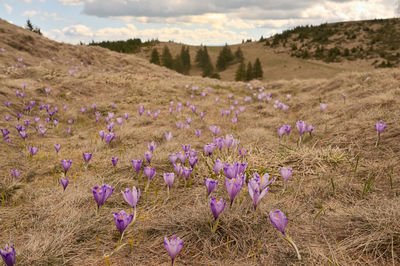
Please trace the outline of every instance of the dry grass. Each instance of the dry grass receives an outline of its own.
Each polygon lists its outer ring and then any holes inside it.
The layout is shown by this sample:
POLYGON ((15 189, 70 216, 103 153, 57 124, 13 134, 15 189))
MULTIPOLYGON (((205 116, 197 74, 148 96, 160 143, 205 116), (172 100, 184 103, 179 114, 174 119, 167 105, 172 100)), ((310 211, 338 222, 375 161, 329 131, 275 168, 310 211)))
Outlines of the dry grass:
MULTIPOLYGON (((112 252, 119 239, 112 215, 115 211, 129 210, 119 191, 134 185, 144 189, 130 165, 130 160, 142 158, 148 141, 155 140, 160 143, 154 154, 152 166, 156 168, 157 175, 145 199, 144 192, 138 204, 139 219, 127 228, 124 243, 132 240, 133 246, 126 245, 111 256, 111 265, 168 265, 169 259, 162 243, 164 237, 174 234, 184 239, 184 246, 176 261, 177 265, 308 265, 342 264, 347 265, 395 265, 400 263, 399 164, 400 70, 343 73, 331 79, 277 80, 268 84, 258 81, 253 83, 254 88, 263 86, 277 99, 286 102, 290 107, 287 113, 275 110, 271 103, 254 100, 245 104, 242 98, 252 94, 244 83, 225 82, 178 75, 133 56, 122 56, 102 49, 57 44, 2 22, 0 27, 15 33, 12 37, 7 32, 1 35, 0 43, 7 51, 0 55, 0 62, 5 66, 0 72, 0 102, 12 101, 10 109, 0 104, 0 128, 7 127, 11 132, 12 144, 0 143, 0 191, 4 198, 0 203, 0 247, 10 242, 16 246, 18 265, 105 265, 104 254, 112 252), (181 150, 181 144, 189 144, 201 152, 203 144, 213 141, 208 125, 221 126, 221 135, 230 134, 240 139, 240 146, 248 149, 248 174, 258 171, 280 176, 260 205, 255 218, 249 194, 243 189, 232 208, 222 212, 219 229, 213 234, 210 228, 211 212, 205 196, 204 177, 210 176, 206 164, 207 159, 201 156, 192 177, 192 187, 184 188, 182 180, 175 183, 169 200, 164 202, 167 195, 162 173, 173 171, 167 154, 181 150), (15 117, 8 123, 4 121, 4 115, 14 115, 25 105, 14 94, 15 89, 21 90, 23 82, 28 84, 24 101, 36 100, 36 106, 31 114, 24 114, 23 119, 39 115, 43 124, 46 114, 38 109, 38 104, 49 103, 54 106, 68 105, 68 112, 60 111, 58 128, 49 127, 48 133, 43 137, 37 134, 32 126, 28 127, 28 138, 25 144, 13 127, 17 122, 15 117), (104 113, 114 111, 117 117, 128 111, 132 116, 122 127, 115 125, 117 137, 109 150, 99 139, 97 132, 105 128, 104 113), (299 247, 303 260, 297 261, 295 254, 269 222, 268 212, 277 208, 285 212, 288 218, 287 232, 299 247), (305 138, 300 148, 296 147, 297 133, 295 129, 279 143, 275 128, 283 124, 294 124, 299 118, 315 126, 314 136, 305 138), (116 189, 103 208, 100 216, 96 216, 91 188, 105 182, 116 189), (220 109, 229 109, 229 92, 247 109, 239 117, 237 126, 233 126, 229 119, 220 117, 220 109), (202 121, 185 106, 182 113, 170 116, 167 111, 170 101, 185 103, 189 101, 208 113, 202 121), (33 55, 12 46, 4 40, 11 39, 18 44, 23 35, 32 35, 35 41, 32 47, 40 51, 33 55), (59 181, 62 158, 72 159, 73 163, 68 175, 72 180, 64 194, 59 181), (92 60, 92 70, 68 75, 69 66, 64 62, 73 58, 78 62, 92 60), (280 166, 291 166, 294 173, 285 193, 279 171, 280 166), (381 139, 381 146, 374 147, 376 135, 373 125, 382 118, 388 126, 381 139), (148 110, 162 109, 159 119, 138 116, 137 109, 141 103, 148 110), (213 88, 204 100, 197 91, 194 100, 190 99, 191 89, 185 89, 186 84, 199 86, 201 92, 208 86, 213 88), (187 116, 193 119, 190 130, 176 130, 175 121, 184 121, 187 116), (23 57, 29 68, 15 70, 6 66, 14 65, 17 57, 23 57), (27 143, 39 147, 39 153, 30 161, 25 147, 27 143), (90 106, 95 102, 103 116, 102 122, 96 123, 90 106), (93 157, 87 170, 83 168, 82 152, 93 152, 93 157), (10 176, 10 169, 20 169, 24 176, 14 181, 10 176), (75 119, 70 137, 65 134, 68 119, 75 119), (116 172, 111 168, 111 156, 120 156, 116 172), (171 142, 165 142, 164 131, 170 131, 175 135, 171 142), (320 113, 319 100, 328 104, 327 112, 320 113), (204 131, 200 138, 194 137, 194 128, 200 128, 204 131), (63 146, 57 156, 53 148, 56 142, 63 146), (53 89, 49 97, 43 93, 45 86, 53 89), (83 116, 79 110, 83 105, 90 110, 83 116), (63 64, 50 61, 48 52, 63 64), (340 98, 343 91, 347 96, 346 104, 340 98), (370 190, 365 189, 368 180, 372 180, 370 190), (287 92, 293 95, 290 101, 285 100, 287 92), (218 105, 213 101, 216 96, 221 97, 218 105), (115 103, 118 108, 112 109, 109 103, 115 103)), ((215 153, 214 157, 231 162, 239 159, 236 153, 215 153)), ((228 199, 221 176, 216 195, 228 199)))

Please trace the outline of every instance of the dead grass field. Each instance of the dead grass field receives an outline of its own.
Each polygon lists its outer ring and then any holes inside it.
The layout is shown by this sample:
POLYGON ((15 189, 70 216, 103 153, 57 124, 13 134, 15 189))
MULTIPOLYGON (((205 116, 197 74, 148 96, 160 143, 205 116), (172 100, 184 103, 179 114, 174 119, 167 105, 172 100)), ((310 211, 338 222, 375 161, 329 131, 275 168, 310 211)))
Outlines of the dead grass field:
MULTIPOLYGON (((175 265, 398 265, 400 261, 400 166, 400 70, 396 69, 352 72, 339 70, 337 66, 301 63, 303 75, 281 68, 287 59, 280 55, 271 60, 277 61, 275 80, 252 81, 253 91, 244 83, 184 76, 148 63, 146 59, 118 54, 99 48, 58 44, 0 20, 0 44, 5 50, 0 56, 0 128, 8 128, 12 142, 0 142, 0 247, 13 243, 17 254, 17 265, 105 265, 104 254, 110 254, 117 245, 119 234, 114 223, 113 212, 130 209, 123 199, 120 191, 133 186, 141 188, 142 196, 138 203, 138 219, 127 227, 122 247, 110 257, 111 265, 168 265, 171 261, 163 246, 163 239, 174 234, 184 240, 183 249, 177 257, 175 265), (208 128, 211 124, 221 126, 220 136, 231 134, 240 141, 239 146, 250 150, 246 156, 248 177, 258 172, 278 177, 259 206, 256 217, 248 191, 243 188, 231 209, 227 206, 222 213, 217 231, 213 233, 209 227, 212 216, 205 194, 204 177, 211 177, 206 163, 212 159, 203 156, 203 145, 212 142, 212 135, 208 128), (199 161, 191 176, 192 186, 185 188, 182 180, 175 180, 169 200, 165 202, 168 192, 161 174, 174 171, 167 154, 182 151, 181 144, 189 144, 199 152, 199 161), (148 141, 156 141, 160 144, 154 151, 152 164, 157 173, 146 197, 143 191, 145 183, 139 181, 129 160, 142 158, 148 141), (278 208, 288 216, 287 232, 297 244, 303 259, 298 261, 293 250, 270 223, 268 213, 278 208), (109 147, 99 139, 98 131, 106 129, 105 115, 113 111, 119 118, 128 111, 130 119, 115 127, 116 138, 109 147), (98 216, 91 189, 104 182, 116 188, 98 216), (48 131, 43 137, 35 130, 33 121, 27 128, 28 137, 24 143, 13 126, 38 115, 48 131), (294 124, 301 119, 315 126, 312 138, 307 135, 300 147, 296 146, 298 134, 294 124), (231 118, 221 117, 220 111, 230 108, 234 100, 247 109, 238 116, 238 125, 232 125, 231 118), (39 103, 59 107, 57 127, 45 124, 46 111, 39 109, 39 103), (62 170, 60 159, 72 159, 72 165, 68 173, 70 184, 64 193, 59 180, 62 170), (273 102, 259 101, 256 96, 246 104, 243 99, 256 93, 262 86, 273 95, 273 102), (388 125, 379 146, 374 146, 377 135, 373 125, 381 119, 388 125), (279 173, 280 166, 293 167, 293 174, 283 194, 283 180, 279 173), (290 135, 279 142, 276 130, 282 123, 294 126, 290 135), (143 105, 146 110, 162 110, 158 119, 138 115, 138 105, 143 105), (15 117, 31 99, 36 101, 35 107, 18 122, 15 117), (170 101, 183 103, 182 112, 169 115, 170 101), (188 101, 197 106, 197 112, 206 111, 203 121, 184 105, 188 101), (275 110, 272 103, 277 99, 289 105, 288 111, 275 110), (188 116, 193 120, 189 129, 177 129, 175 122, 184 122, 188 116), (94 155, 87 168, 83 167, 82 152, 90 152, 94 155), (91 106, 96 103, 103 118, 96 124, 91 106), (26 145, 38 146, 39 152, 30 161, 26 145), (19 169, 23 173, 17 180, 10 176, 10 169, 19 169), (16 97, 14 91, 21 90, 26 82, 25 98, 16 97), (119 156, 119 163, 114 171, 110 160, 112 156, 119 156), (13 68, 18 58, 22 58, 26 68, 13 68), (171 131, 175 137, 169 142, 165 140, 164 131, 171 131), (70 77, 68 71, 82 62, 83 66, 70 77), (57 142, 63 147, 57 156, 53 146, 57 142), (325 113, 320 112, 320 102, 329 104, 325 113), (208 87, 212 88, 205 98, 199 94, 208 87), (200 138, 195 137, 194 129, 203 129, 200 138), (3 119, 6 114, 13 117, 8 123, 3 119), (340 93, 346 93, 347 99, 344 104, 340 93), (87 107, 87 113, 81 114, 80 107, 87 107), (191 86, 199 86, 199 91, 192 92, 191 86), (44 90, 51 87, 51 93, 47 97, 44 90), (69 126, 73 132, 70 136, 65 133, 69 126), (8 108, 3 104, 5 100, 12 103, 8 108), (74 125, 67 124, 68 119, 74 119, 74 125), (285 99, 287 93, 293 95, 290 100, 285 99), (228 94, 233 94, 233 100, 228 100, 228 94)), ((212 158, 232 162, 240 160, 237 151, 214 153, 212 158)), ((229 200, 222 177, 214 195, 229 200)))

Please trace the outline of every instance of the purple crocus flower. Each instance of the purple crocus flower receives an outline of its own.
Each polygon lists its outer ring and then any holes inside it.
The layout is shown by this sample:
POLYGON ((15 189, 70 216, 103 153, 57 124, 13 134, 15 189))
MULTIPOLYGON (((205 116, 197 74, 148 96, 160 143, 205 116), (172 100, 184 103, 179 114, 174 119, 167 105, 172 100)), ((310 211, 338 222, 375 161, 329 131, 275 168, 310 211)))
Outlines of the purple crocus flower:
POLYGON ((174 173, 164 173, 163 176, 164 180, 168 186, 169 189, 172 185, 174 181, 175 175, 174 173))
POLYGON ((179 163, 177 164, 173 164, 174 170, 178 178, 179 177, 183 174, 183 168, 181 164, 179 163))
POLYGON ((48 96, 50 94, 51 90, 50 88, 45 88, 45 92, 48 96))
POLYGON ((167 141, 170 141, 173 137, 172 133, 170 132, 165 132, 165 137, 167 141))
POLYGON ((144 108, 141 104, 138 109, 139 114, 141 117, 144 111, 144 108))
POLYGON ((47 133, 47 129, 45 128, 39 128, 39 131, 42 136, 43 136, 47 133))
POLYGON ((12 104, 10 102, 6 101, 4 103, 6 107, 8 107, 12 104))
POLYGON ((170 115, 174 114, 173 113, 173 108, 170 107, 168 110, 170 115))
POLYGON ((66 177, 65 179, 61 178, 60 181, 63 187, 64 191, 65 191, 69 183, 69 179, 66 177))
POLYGON ((150 117, 151 117, 152 113, 151 110, 148 110, 147 112, 147 116, 150 117))
POLYGON ((171 258, 171 265, 173 266, 176 257, 181 250, 183 246, 183 242, 180 238, 173 235, 172 235, 169 241, 167 237, 164 238, 164 246, 166 249, 168 253, 171 258))
POLYGON ((68 170, 70 167, 72 163, 72 161, 70 160, 62 159, 61 161, 62 167, 64 168, 64 172, 66 176, 68 170))
POLYGON ((277 128, 277 130, 279 137, 282 137, 286 132, 286 125, 282 125, 281 127, 277 128))
POLYGON ((109 134, 105 134, 105 140, 107 144, 111 144, 109 143, 115 138, 116 134, 115 133, 111 133, 109 134))
POLYGON ((346 98, 346 94, 342 93, 341 95, 343 99, 344 103, 345 103, 346 98))
POLYGON ((153 141, 151 142, 147 142, 147 146, 150 151, 153 152, 154 150, 158 145, 158 143, 153 141))
POLYGON ((92 157, 92 153, 83 153, 83 157, 86 163, 90 163, 88 162, 90 161, 92 157))
POLYGON ((201 112, 200 114, 200 118, 203 119, 206 113, 205 112, 201 112))
POLYGON ((22 118, 22 114, 20 113, 18 113, 16 114, 17 120, 20 120, 22 118))
POLYGON ((200 136, 202 132, 202 130, 200 129, 196 129, 195 132, 196 136, 199 137, 200 137, 200 136))
POLYGON ((5 116, 5 120, 8 121, 13 117, 7 116, 5 116))
POLYGON ((110 133, 115 125, 115 123, 113 122, 112 122, 107 125, 107 129, 110 133))
POLYGON ((30 122, 29 118, 28 120, 25 120, 23 121, 26 126, 29 126, 30 122))
POLYGON ((66 131, 67 136, 68 135, 71 134, 71 128, 67 128, 66 131))
POLYGON ((7 130, 9 129, 3 128, 1 130, 3 137, 6 137, 10 132, 7 130))
POLYGON ((85 107, 81 107, 80 111, 81 109, 81 113, 85 113, 86 112, 86 108, 85 107))
POLYGON ((189 144, 182 144, 182 148, 185 153, 187 153, 190 149, 191 145, 189 144))
POLYGON ((19 131, 19 133, 22 139, 23 137, 24 141, 27 137, 27 135, 26 131, 19 131))
POLYGON ((36 154, 37 153, 39 149, 36 147, 29 146, 29 151, 32 156, 36 154))
POLYGON ((144 168, 144 173, 145 175, 148 179, 150 181, 153 179, 156 173, 155 168, 150 167, 152 166, 148 166, 144 168))
POLYGON ((139 173, 142 165, 143 160, 141 159, 137 160, 131 160, 131 163, 137 174, 139 173))
POLYGON ((61 148, 61 145, 59 144, 54 144, 54 147, 57 153, 58 153, 61 148))
POLYGON ((116 167, 116 166, 118 162, 118 157, 113 157, 112 156, 111 161, 114 167, 116 167))
POLYGON ((248 164, 245 162, 244 163, 240 163, 239 166, 238 170, 238 174, 244 174, 246 170, 248 164))
POLYGON ((193 105, 191 105, 190 108, 194 114, 195 112, 196 114, 197 108, 197 107, 193 105))
POLYGON ((205 185, 207 189, 207 194, 208 196, 215 190, 218 185, 218 181, 210 178, 205 178, 205 185))
POLYGON ((126 188, 125 191, 123 191, 121 192, 125 200, 132 208, 136 208, 137 203, 140 198, 141 194, 140 188, 137 190, 135 186, 133 186, 132 191, 130 189, 126 188))
POLYGON ((239 172, 240 163, 236 162, 231 164, 226 163, 223 168, 225 175, 230 179, 232 179, 236 178, 239 172))
POLYGON ((34 122, 36 123, 40 121, 40 117, 34 117, 34 122))
POLYGON ((0 249, 0 253, 3 260, 7 266, 13 266, 15 263, 15 250, 13 246, 14 245, 9 246, 6 243, 4 251, 3 249, 0 249))
POLYGON ((94 198, 97 204, 99 213, 101 208, 104 204, 106 200, 110 197, 114 190, 114 188, 106 184, 103 184, 101 187, 97 186, 95 186, 92 190, 92 192, 94 196, 94 198))
POLYGON ((120 213, 116 212, 114 214, 114 219, 116 226, 120 233, 122 235, 127 226, 132 222, 133 218, 133 214, 128 215, 125 211, 121 210, 120 213))
POLYGON ((102 140, 103 140, 105 136, 105 132, 106 131, 102 130, 98 132, 99 135, 102 140))
POLYGON ((282 167, 280 168, 280 172, 283 178, 284 178, 284 182, 286 183, 290 178, 292 175, 292 168, 282 167))
POLYGON ((92 106, 93 110, 96 110, 97 108, 97 104, 93 104, 92 106))
POLYGON ((300 136, 301 136, 305 133, 307 129, 307 125, 304 121, 300 120, 296 122, 296 127, 299 132, 300 136))
POLYGON ((284 233, 287 223, 287 218, 284 213, 278 209, 274 211, 272 211, 269 213, 271 224, 277 229, 284 235, 285 235, 285 231, 284 233))
POLYGON ((326 110, 327 106, 327 104, 321 103, 320 104, 321 112, 324 112, 326 110))
POLYGON ((248 189, 251 199, 252 197, 253 202, 254 210, 256 210, 258 205, 263 197, 267 194, 270 188, 267 186, 263 188, 261 183, 260 183, 258 179, 254 178, 248 182, 248 189))
POLYGON ((173 165, 174 164, 175 164, 178 158, 177 153, 171 153, 173 154, 169 154, 169 157, 173 165))
POLYGON ((150 151, 146 151, 144 154, 145 158, 148 162, 150 165, 152 157, 152 152, 150 151))
POLYGON ((375 147, 376 146, 378 146, 380 141, 380 134, 386 129, 386 125, 381 119, 379 122, 375 124, 375 128, 378 134, 377 140, 376 143, 375 147))
POLYGON ((180 152, 178 153, 177 154, 178 159, 183 163, 181 164, 185 164, 188 156, 189 155, 184 152, 180 152))
POLYGON ((216 147, 217 146, 213 143, 209 143, 205 145, 203 146, 205 147, 203 147, 205 155, 208 156, 212 155, 212 154, 214 151, 216 147))
POLYGON ((246 153, 247 155, 248 150, 244 148, 239 148, 238 151, 240 157, 243 157, 246 153))
POLYGON ((191 166, 193 169, 195 165, 198 161, 198 158, 194 156, 190 156, 188 161, 189 161, 190 166, 191 166))
POLYGON ((215 197, 211 197, 209 201, 210 203, 210 207, 213 215, 216 221, 217 219, 224 209, 226 205, 226 201, 222 200, 224 199, 222 198, 219 200, 218 201, 215 197))
POLYGON ((307 125, 307 130, 310 134, 310 136, 313 131, 314 129, 314 126, 312 125, 307 125))
POLYGON ((116 117, 116 122, 120 125, 122 125, 123 121, 123 118, 119 117, 117 119, 116 117))
POLYGON ((220 127, 216 126, 211 126, 210 125, 209 130, 215 135, 219 134, 220 130, 220 127))
POLYGON ((375 124, 375 128, 379 135, 380 134, 386 129, 386 124, 381 120, 375 124))
POLYGON ((124 113, 124 116, 125 120, 128 120, 129 116, 129 113, 124 113))
POLYGON ((238 177, 230 179, 229 178, 225 178, 225 183, 226 189, 231 201, 230 205, 231 207, 236 196, 240 191, 244 182, 244 177, 242 176, 238 176, 238 177))
POLYGON ((14 178, 18 178, 21 174, 22 172, 16 169, 12 169, 11 172, 11 173, 14 178))
POLYGON ((182 176, 185 177, 186 180, 188 180, 190 175, 193 170, 192 168, 183 167, 182 172, 182 176))
POLYGON ((218 175, 220 171, 224 168, 224 163, 219 159, 218 158, 215 162, 214 169, 216 175, 218 175))

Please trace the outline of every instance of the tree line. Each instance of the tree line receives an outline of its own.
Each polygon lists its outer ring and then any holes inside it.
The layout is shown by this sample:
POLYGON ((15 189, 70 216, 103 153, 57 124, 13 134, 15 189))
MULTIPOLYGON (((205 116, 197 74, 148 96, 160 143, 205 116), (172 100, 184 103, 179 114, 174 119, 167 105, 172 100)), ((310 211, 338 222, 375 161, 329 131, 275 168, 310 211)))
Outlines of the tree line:
MULTIPOLYGON (((219 72, 226 70, 228 66, 236 63, 240 63, 239 67, 236 73, 235 79, 238 81, 247 81, 256 78, 263 78, 263 72, 260 60, 257 58, 254 64, 248 63, 247 70, 244 61, 244 55, 239 46, 233 54, 228 44, 224 46, 218 55, 215 67, 213 65, 210 58, 207 47, 202 45, 197 51, 194 59, 196 66, 202 70, 202 76, 205 77, 215 78, 219 79, 220 77, 219 72)), ((156 47, 152 49, 150 57, 150 63, 160 65, 176 71, 180 73, 188 75, 191 67, 191 60, 189 51, 189 47, 182 46, 180 53, 173 57, 168 47, 169 46, 164 46, 161 55, 160 55, 156 47)))

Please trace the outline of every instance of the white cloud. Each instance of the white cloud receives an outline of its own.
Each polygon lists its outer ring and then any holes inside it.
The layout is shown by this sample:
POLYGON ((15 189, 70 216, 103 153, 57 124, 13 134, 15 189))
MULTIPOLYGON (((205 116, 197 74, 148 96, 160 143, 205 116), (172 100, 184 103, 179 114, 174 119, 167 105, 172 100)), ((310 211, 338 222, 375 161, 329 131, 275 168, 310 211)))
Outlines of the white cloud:
POLYGON ((117 28, 108 27, 95 30, 81 24, 64 27, 62 30, 55 29, 44 33, 46 37, 60 41, 74 43, 78 43, 82 41, 87 43, 93 40, 97 41, 106 40, 123 40, 131 38, 140 38, 144 40, 156 38, 163 41, 167 41, 171 40, 188 44, 198 44, 202 43, 213 44, 236 43, 249 37, 246 32, 239 33, 224 29, 216 29, 200 28, 192 30, 193 29, 185 29, 178 27, 168 27, 143 29, 139 30, 132 24, 127 24, 123 27, 117 28))
POLYGON ((69 6, 77 6, 82 5, 86 2, 83 0, 58 0, 58 3, 59 1, 62 5, 69 6))
POLYGON ((6 10, 7 14, 11 14, 13 9, 10 5, 6 4, 4 4, 4 6, 6 10))
POLYGON ((27 17, 32 17, 40 13, 39 11, 33 10, 26 10, 28 11, 24 11, 22 14, 22 16, 27 17))

